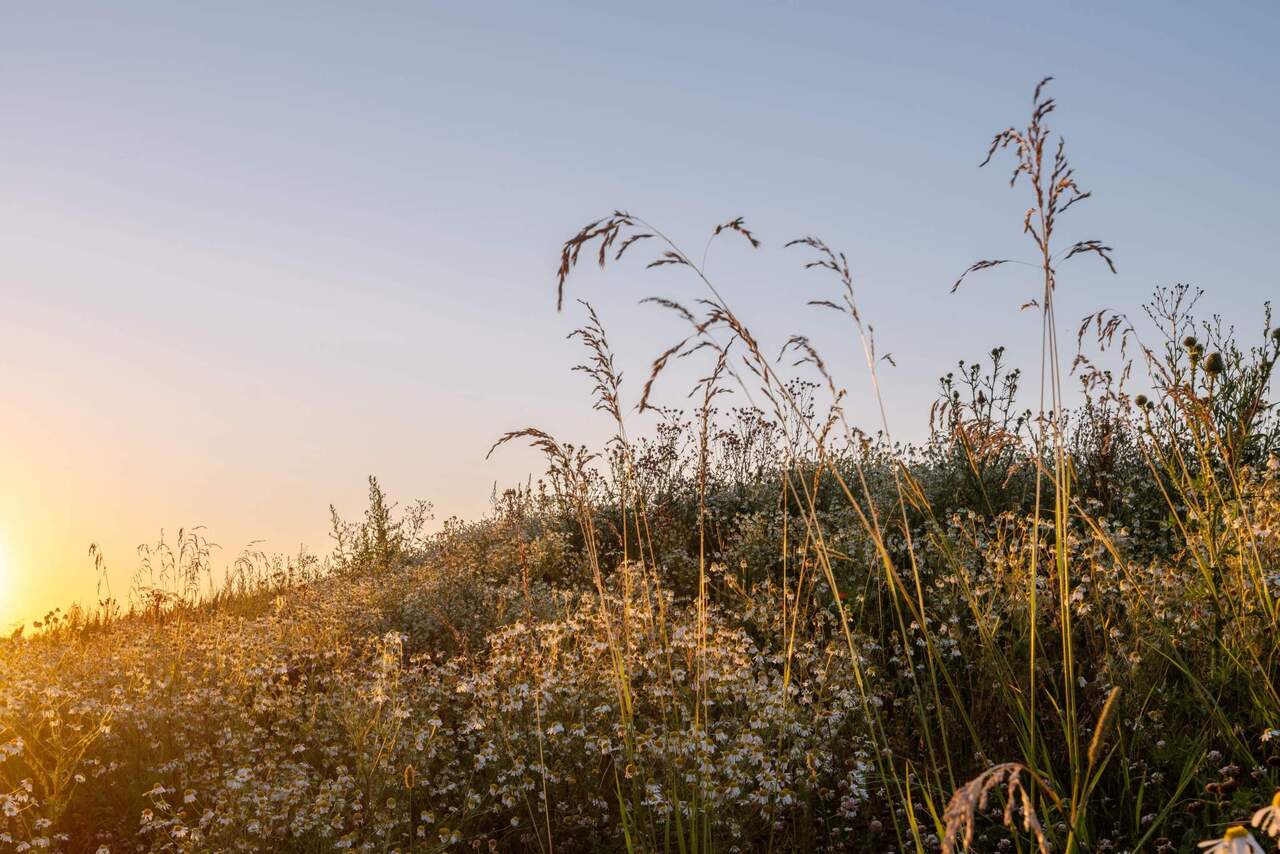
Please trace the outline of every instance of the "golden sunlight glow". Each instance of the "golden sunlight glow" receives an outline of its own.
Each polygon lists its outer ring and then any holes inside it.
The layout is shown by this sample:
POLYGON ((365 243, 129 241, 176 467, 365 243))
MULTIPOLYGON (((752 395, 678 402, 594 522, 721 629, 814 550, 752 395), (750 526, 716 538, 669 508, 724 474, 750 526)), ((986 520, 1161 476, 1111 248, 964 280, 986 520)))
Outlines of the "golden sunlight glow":
POLYGON ((11 572, 9 555, 6 542, 2 534, 0 534, 0 621, 6 618, 11 605, 10 600, 14 593, 11 581, 11 572))

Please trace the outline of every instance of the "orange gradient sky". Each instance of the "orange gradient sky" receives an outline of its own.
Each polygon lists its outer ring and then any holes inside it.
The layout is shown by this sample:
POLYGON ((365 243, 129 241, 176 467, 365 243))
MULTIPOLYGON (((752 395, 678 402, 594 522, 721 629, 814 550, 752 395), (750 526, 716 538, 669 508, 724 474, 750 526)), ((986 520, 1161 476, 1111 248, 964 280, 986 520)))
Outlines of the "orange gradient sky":
MULTIPOLYGON (((1209 289, 1208 305, 1253 332, 1262 301, 1274 295, 1275 172, 1267 167, 1276 133, 1275 6, 1174 8, 1164 3, 1057 7, 884 4, 649 5, 612 9, 563 4, 213 4, 10 5, 0 22, 0 610, 0 627, 96 594, 88 544, 101 543, 117 596, 126 595, 138 544, 181 526, 206 525, 221 567, 253 540, 273 551, 328 550, 328 504, 359 514, 369 473, 378 475, 394 499, 428 498, 441 516, 482 514, 492 490, 540 468, 534 455, 517 449, 484 459, 499 433, 531 423, 575 441, 599 441, 607 426, 591 413, 574 343, 564 339, 581 314, 553 312, 557 246, 586 221, 623 206, 700 248, 711 225, 742 214, 767 245, 756 255, 728 245, 711 260, 731 302, 768 337, 812 331, 852 389, 855 421, 868 400, 857 354, 840 326, 803 306, 821 287, 780 244, 812 232, 847 250, 862 286, 863 309, 897 363, 885 382, 891 419, 903 436, 920 436, 939 374, 1002 343, 1016 363, 1034 364, 1038 326, 1016 311, 1030 287, 1017 269, 1003 269, 953 298, 948 286, 975 258, 1019 256, 1022 203, 997 172, 975 168, 993 131, 1023 118, 1036 79, 1051 72, 1077 169, 1096 197, 1077 215, 1078 239, 1102 237, 1115 246, 1120 276, 1083 264, 1066 276, 1059 314, 1072 319, 1105 305, 1135 311, 1153 286, 1186 280, 1209 289)), ((686 298, 696 291, 676 270, 644 272, 636 262, 615 274, 575 278, 569 294, 596 302, 633 385, 673 332, 665 317, 634 304, 647 293, 686 298)))

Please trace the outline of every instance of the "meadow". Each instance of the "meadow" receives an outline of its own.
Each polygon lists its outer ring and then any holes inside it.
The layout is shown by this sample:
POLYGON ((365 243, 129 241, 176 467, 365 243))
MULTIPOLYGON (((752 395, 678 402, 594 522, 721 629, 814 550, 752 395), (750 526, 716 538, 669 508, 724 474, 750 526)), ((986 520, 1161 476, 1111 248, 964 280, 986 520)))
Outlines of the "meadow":
MULTIPOLYGON (((580 339, 593 406, 616 424, 615 438, 594 451, 529 426, 498 436, 495 447, 528 442, 546 454, 544 477, 496 496, 489 516, 429 532, 429 505, 395 506, 371 477, 367 512, 352 522, 333 514, 334 552, 323 558, 245 552, 220 578, 199 529, 145 549, 128 596, 54 614, 0 644, 0 849, 19 851, 488 851, 1241 852, 1275 850, 1280 827, 1280 418, 1272 396, 1280 338, 1266 305, 1247 334, 1202 313, 1197 289, 1172 283, 1141 306, 1064 320, 1053 303, 1075 263, 1113 264, 1105 241, 1061 242, 1059 220, 1086 215, 1088 198, 1049 124, 1055 104, 1041 83, 1025 125, 996 134, 988 158, 1026 198, 1025 236, 1036 293, 1025 309, 1044 329, 1040 377, 1029 382, 998 347, 942 376, 926 442, 898 444, 880 420, 857 427, 842 407, 847 393, 809 337, 763 343, 698 260, 641 218, 620 210, 581 229, 563 245, 556 288, 562 306, 575 298, 573 272, 580 262, 679 268, 702 288, 696 303, 655 300, 683 331, 658 345, 644 384, 623 383, 602 324, 588 304, 580 339), (689 396, 687 410, 656 409, 656 429, 634 436, 627 425, 659 392, 689 396), (692 389, 667 388, 675 363, 697 365, 692 389)), ((786 244, 811 275, 816 306, 845 316, 877 393, 884 362, 857 302, 856 275, 845 256, 814 236, 786 244)), ((746 252, 770 251, 742 219, 727 220, 708 235, 746 252)), ((977 261, 954 285, 966 299, 967 280, 1009 260, 977 261)))

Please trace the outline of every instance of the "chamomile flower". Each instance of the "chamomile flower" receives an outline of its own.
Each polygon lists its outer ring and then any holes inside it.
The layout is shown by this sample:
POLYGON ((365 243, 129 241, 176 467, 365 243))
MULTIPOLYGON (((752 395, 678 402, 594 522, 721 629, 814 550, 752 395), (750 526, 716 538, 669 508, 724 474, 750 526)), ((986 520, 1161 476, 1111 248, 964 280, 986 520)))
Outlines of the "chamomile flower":
POLYGON ((1204 841, 1199 843, 1199 847, 1205 850, 1205 854, 1267 854, 1248 830, 1239 824, 1229 827, 1222 838, 1204 841))
POLYGON ((1269 805, 1258 810, 1253 815, 1251 821, 1252 825, 1268 835, 1274 837, 1280 836, 1280 791, 1276 791, 1269 805))

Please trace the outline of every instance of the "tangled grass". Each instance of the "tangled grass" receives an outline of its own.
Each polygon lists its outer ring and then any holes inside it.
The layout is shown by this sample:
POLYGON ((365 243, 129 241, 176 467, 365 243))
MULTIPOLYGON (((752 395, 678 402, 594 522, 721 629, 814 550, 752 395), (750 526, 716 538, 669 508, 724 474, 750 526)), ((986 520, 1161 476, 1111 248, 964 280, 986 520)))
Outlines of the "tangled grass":
MULTIPOLYGON (((1092 256, 1114 270, 1111 248, 1099 239, 1058 244, 1054 234, 1066 212, 1089 197, 1046 124, 1056 106, 1039 86, 1027 127, 998 133, 989 155, 1014 154, 1013 182, 1031 191, 1023 232, 1032 244, 1043 345, 1040 405, 1026 409, 1002 348, 943 377, 928 440, 918 447, 895 444, 882 406, 874 434, 849 424, 844 393, 813 340, 797 333, 769 352, 697 261, 645 220, 621 210, 582 229, 563 246, 557 286, 560 305, 583 252, 603 267, 657 245, 648 265, 690 274, 701 295, 689 304, 655 298, 682 330, 657 354, 641 393, 631 397, 594 309, 579 332, 596 408, 616 424, 616 436, 596 454, 530 426, 504 434, 496 446, 525 440, 547 455, 545 478, 497 497, 489 517, 425 535, 425 504, 398 517, 374 480, 363 521, 334 520, 336 551, 326 560, 245 554, 217 586, 198 530, 146 551, 128 604, 56 616, 0 646, 0 844, 16 850, 630 850, 1041 851, 1258 851, 1280 832, 1280 455, 1280 419, 1271 394, 1280 341, 1267 309, 1258 342, 1243 345, 1218 319, 1197 319, 1198 292, 1184 285, 1157 291, 1141 322, 1106 309, 1081 320, 1071 365, 1063 366, 1054 301, 1065 262, 1092 256), (635 409, 647 410, 679 360, 703 360, 690 414, 658 409, 658 428, 638 440, 626 429, 635 409)), ((878 398, 882 361, 847 259, 818 237, 790 241, 834 287, 809 302, 848 318, 878 398)), ((738 217, 713 229, 754 252, 763 241, 738 217)), ((977 261, 963 278, 1010 261, 977 261)))

